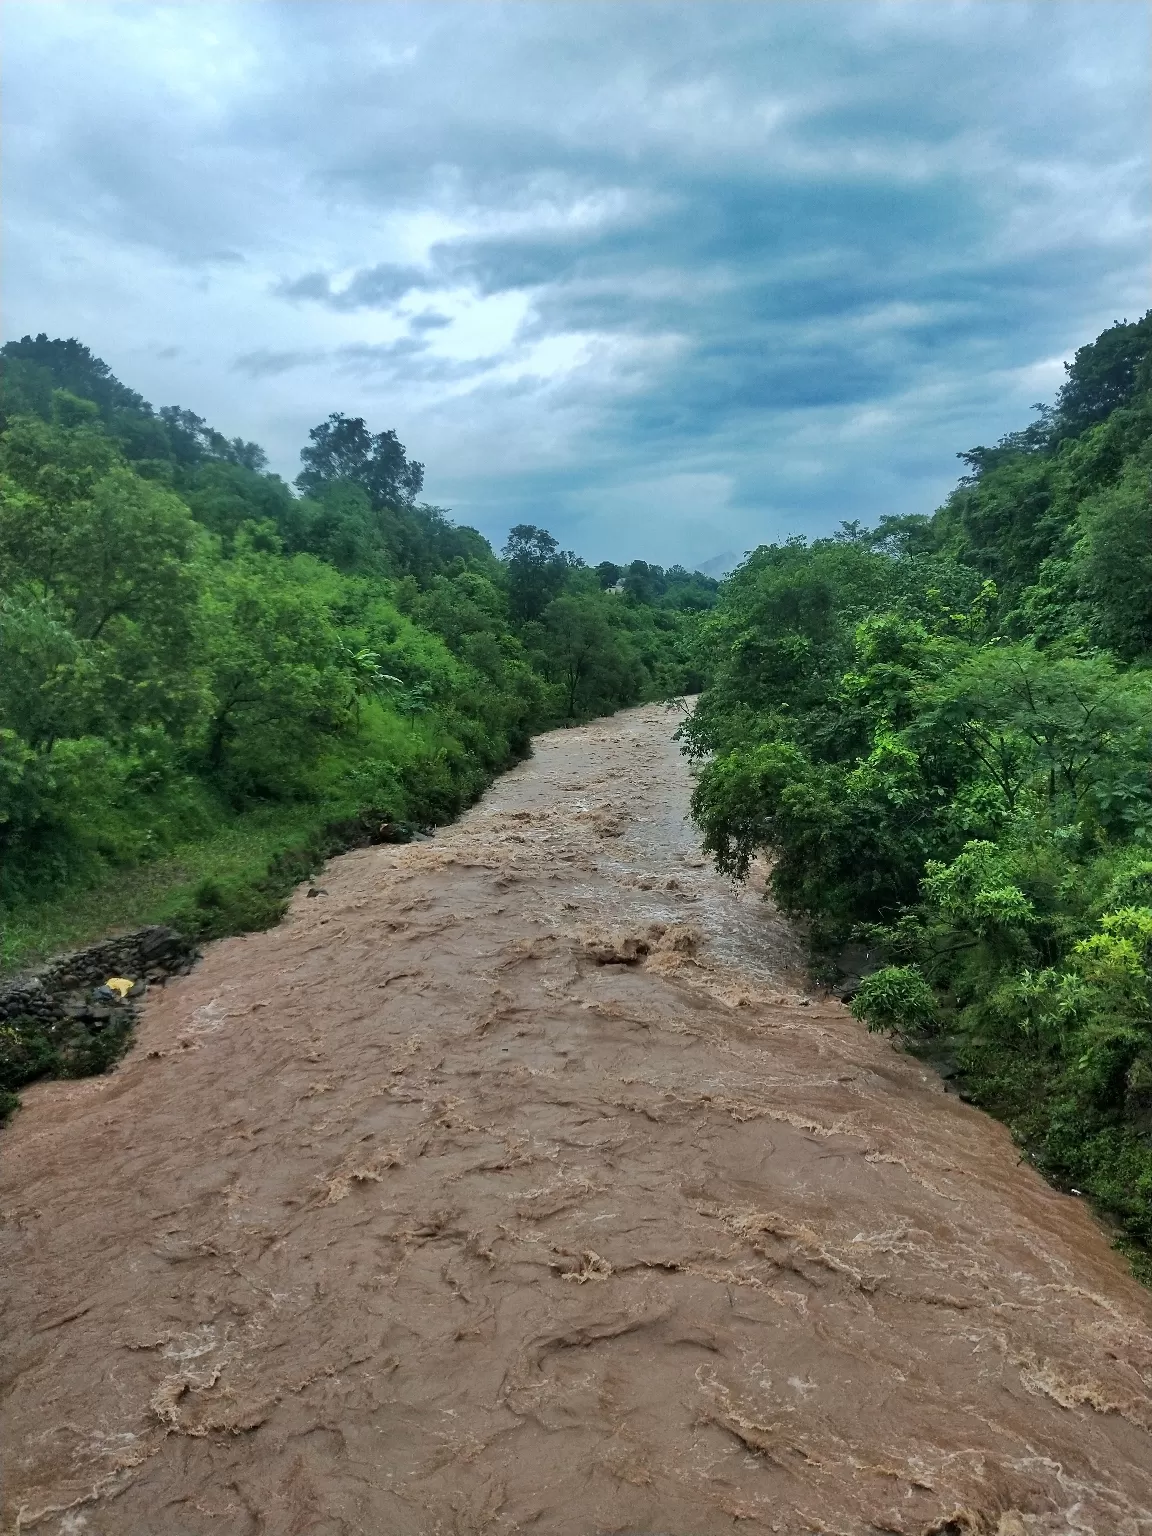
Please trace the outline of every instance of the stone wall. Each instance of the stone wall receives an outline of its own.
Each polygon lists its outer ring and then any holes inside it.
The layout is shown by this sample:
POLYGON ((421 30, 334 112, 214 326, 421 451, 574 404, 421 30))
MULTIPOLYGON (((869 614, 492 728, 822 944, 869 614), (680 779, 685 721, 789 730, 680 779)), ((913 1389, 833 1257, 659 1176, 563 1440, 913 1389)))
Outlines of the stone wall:
MULTIPOLYGON (((69 1018, 85 1022, 101 1022, 110 1016, 108 1003, 87 996, 111 977, 125 977, 142 984, 132 994, 139 997, 149 984, 189 971, 200 953, 192 942, 171 928, 154 925, 100 941, 88 947, 53 958, 33 974, 0 983, 0 1022, 29 1017, 47 1022, 69 1018)), ((118 1012, 132 1004, 112 1004, 118 1012)))

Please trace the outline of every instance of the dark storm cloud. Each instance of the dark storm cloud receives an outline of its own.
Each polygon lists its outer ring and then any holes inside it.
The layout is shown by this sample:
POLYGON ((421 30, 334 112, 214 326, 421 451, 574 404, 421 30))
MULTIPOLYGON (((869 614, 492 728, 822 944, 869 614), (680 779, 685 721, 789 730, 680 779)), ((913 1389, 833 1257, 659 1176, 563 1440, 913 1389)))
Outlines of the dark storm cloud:
POLYGON ((322 349, 277 351, 272 349, 262 348, 236 357, 232 364, 233 369, 253 379, 270 378, 306 367, 322 360, 326 354, 322 349))
POLYGON ((391 343, 379 344, 351 344, 335 349, 332 355, 341 371, 369 381, 387 378, 399 384, 447 384, 479 377, 488 372, 499 359, 493 356, 468 359, 456 359, 429 354, 427 342, 420 337, 405 337, 391 343))
POLYGON ((1061 359, 1109 321, 1147 306, 1149 9, 1122 1, 977 4, 317 4, 26 7, 9 24, 6 170, 13 328, 80 331, 123 375, 157 397, 184 396, 228 430, 264 439, 286 472, 308 425, 341 408, 395 427, 429 468, 429 492, 495 534, 527 512, 591 555, 641 550, 684 560, 849 517, 930 508, 952 478, 955 451, 1021 424, 1031 400, 1054 392, 1061 359), (160 367, 159 342, 180 345, 160 383, 132 366, 160 367))
POLYGON ((343 287, 336 287, 328 275, 320 271, 309 272, 294 280, 284 280, 275 285, 273 291, 283 297, 290 299, 319 301, 337 312, 369 308, 390 309, 396 301, 415 288, 437 286, 434 279, 414 268, 382 263, 371 268, 357 271, 343 287))
POLYGON ((409 325, 411 330, 420 333, 444 328, 451 325, 451 319, 447 316, 435 311, 428 311, 410 318, 409 325))
MULTIPOLYGON (((253 379, 265 379, 328 364, 338 372, 367 380, 391 379, 397 382, 446 383, 475 378, 491 370, 500 361, 496 355, 464 360, 428 355, 428 341, 416 334, 380 344, 354 343, 338 347, 296 351, 277 351, 262 349, 237 356, 230 364, 233 370, 253 379)), ((435 329, 445 322, 442 316, 417 317, 412 326, 420 330, 435 329)))

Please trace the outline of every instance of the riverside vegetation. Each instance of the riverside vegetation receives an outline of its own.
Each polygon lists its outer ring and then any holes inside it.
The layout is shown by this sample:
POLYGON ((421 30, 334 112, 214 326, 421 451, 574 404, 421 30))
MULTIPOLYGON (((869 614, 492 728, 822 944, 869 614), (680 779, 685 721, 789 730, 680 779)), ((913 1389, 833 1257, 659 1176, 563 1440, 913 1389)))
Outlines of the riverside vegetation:
POLYGON ((684 733, 687 748, 703 761, 693 811, 721 868, 742 877, 757 853, 772 857, 770 888, 785 912, 808 919, 816 961, 830 969, 847 941, 868 946, 882 963, 862 980, 851 1007, 872 1028, 898 1033, 912 1048, 951 1063, 969 1097, 1007 1121, 1033 1161, 1056 1182, 1086 1193, 1112 1218, 1145 1279, 1152 1275, 1152 347, 1152 312, 1136 323, 1118 323, 1077 352, 1056 402, 1025 429, 961 455, 968 472, 935 515, 883 519, 874 531, 847 522, 836 537, 758 548, 732 577, 703 627, 708 686, 684 733))
MULTIPOLYGON (((455 817, 502 769, 527 753, 533 732, 698 687, 692 634, 718 583, 678 567, 585 565, 537 526, 515 526, 500 559, 481 535, 420 500, 424 473, 394 434, 337 413, 312 430, 295 489, 270 472, 257 444, 224 437, 188 409, 152 407, 79 342, 40 335, 8 343, 0 352, 0 959, 9 970, 123 924, 166 921, 192 937, 212 937, 275 923, 291 886, 369 827, 394 839, 455 817)), ((50 1049, 9 1020, 0 1033, 0 1093, 57 1067, 50 1049)))
MULTIPOLYGON (((0 527, 0 898, 8 966, 121 922, 166 919, 197 937, 273 923, 292 884, 371 821, 402 837, 416 824, 449 820, 545 727, 704 686, 682 738, 700 767, 693 811, 720 869, 741 877, 763 852, 777 903, 809 924, 815 965, 831 977, 848 942, 875 958, 851 1004, 858 1016, 959 1073, 966 1095, 1007 1121, 1037 1167, 1107 1212, 1146 1279, 1152 1234, 1152 316, 1115 326, 1077 353, 1056 403, 993 447, 969 450, 959 487, 937 512, 756 549, 722 588, 697 574, 645 565, 584 567, 538 527, 515 527, 499 559, 480 536, 418 500, 423 476, 394 435, 337 414, 311 432, 296 492, 268 472, 256 445, 223 438, 186 410, 153 410, 77 343, 26 338, 3 349, 0 527)), ((9 1088, 38 1070, 10 1023, 0 1053, 9 1088)))

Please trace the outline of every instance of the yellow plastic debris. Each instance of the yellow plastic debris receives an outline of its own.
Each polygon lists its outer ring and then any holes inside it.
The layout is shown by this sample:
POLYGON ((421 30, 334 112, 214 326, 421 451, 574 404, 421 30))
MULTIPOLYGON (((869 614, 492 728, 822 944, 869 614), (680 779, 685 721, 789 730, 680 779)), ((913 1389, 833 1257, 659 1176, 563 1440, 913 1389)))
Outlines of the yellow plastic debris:
POLYGON ((117 993, 122 1000, 136 983, 131 979, 120 977, 113 977, 106 980, 105 987, 117 993))

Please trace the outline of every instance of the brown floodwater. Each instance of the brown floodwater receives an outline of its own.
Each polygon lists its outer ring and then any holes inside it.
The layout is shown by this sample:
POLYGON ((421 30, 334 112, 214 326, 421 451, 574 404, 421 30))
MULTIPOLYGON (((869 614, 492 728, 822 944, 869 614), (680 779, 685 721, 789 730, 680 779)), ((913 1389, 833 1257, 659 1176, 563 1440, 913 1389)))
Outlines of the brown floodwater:
POLYGON ((54 1536, 600 1536, 708 1536, 734 1532, 1148 1536, 1152 1531, 1152 1297, 1134 1281, 1083 1203, 1045 1186, 998 1124, 946 1093, 933 1073, 806 988, 795 934, 754 891, 737 892, 704 863, 686 816, 689 779, 667 710, 651 706, 550 736, 456 825, 429 841, 339 857, 276 930, 214 944, 199 967, 148 998, 136 1048, 113 1076, 36 1086, 0 1142, 4 1529, 54 1536))

